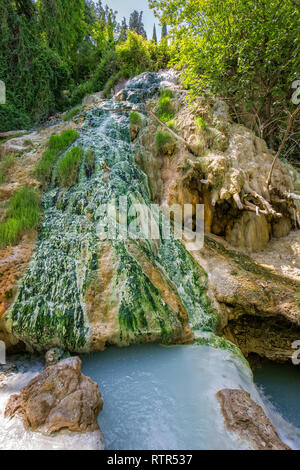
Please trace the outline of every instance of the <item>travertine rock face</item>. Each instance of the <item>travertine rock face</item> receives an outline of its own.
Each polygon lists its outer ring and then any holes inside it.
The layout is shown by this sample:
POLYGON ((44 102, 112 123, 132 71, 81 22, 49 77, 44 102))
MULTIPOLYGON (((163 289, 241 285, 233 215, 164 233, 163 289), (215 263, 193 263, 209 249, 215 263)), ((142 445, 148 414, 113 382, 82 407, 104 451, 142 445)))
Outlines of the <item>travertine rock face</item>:
POLYGON ((41 432, 54 433, 63 430, 82 433, 99 431, 99 426, 97 422, 97 417, 103 406, 102 398, 96 383, 81 373, 81 360, 77 357, 72 357, 64 360, 53 366, 48 367, 17 394, 11 396, 6 407, 5 416, 10 418, 16 415, 22 418, 25 428, 41 432))
POLYGON ((257 216, 256 214, 249 212, 245 212, 240 219, 233 223, 232 227, 229 226, 226 235, 226 239, 231 245, 246 249, 252 252, 257 251, 265 247, 269 241, 270 237, 268 223, 266 217, 263 215, 257 216))
POLYGON ((244 440, 248 441, 255 450, 290 450, 288 446, 281 441, 274 427, 266 415, 261 406, 257 405, 251 398, 250 394, 242 390, 223 389, 217 393, 217 397, 220 403, 226 426, 230 432, 236 432, 244 440))
POLYGON ((209 295, 219 315, 218 333, 238 346, 246 357, 251 353, 255 353, 262 357, 266 357, 271 360, 281 362, 290 362, 294 351, 292 347, 293 342, 300 338, 300 308, 299 304, 300 278, 299 239, 299 233, 292 233, 285 239, 272 241, 272 250, 263 250, 257 258, 258 262, 239 250, 233 249, 219 237, 211 236, 206 236, 203 251, 192 253, 198 263, 202 265, 209 274, 209 295), (288 255, 288 246, 292 250, 292 254, 288 255))
POLYGON ((153 199, 157 202, 170 205, 196 203, 205 205, 205 225, 206 231, 225 238, 231 245, 253 252, 260 250, 266 246, 272 236, 281 237, 288 235, 297 225, 295 216, 296 204, 286 196, 288 192, 295 192, 295 178, 288 166, 277 161, 272 178, 272 189, 266 184, 271 165, 274 157, 267 147, 265 141, 257 137, 251 130, 232 122, 227 104, 217 99, 201 97, 190 108, 184 99, 184 90, 180 94, 175 88, 173 101, 175 108, 180 110, 175 117, 176 132, 189 144, 185 146, 181 141, 176 141, 176 148, 171 157, 162 153, 157 156, 154 144, 155 124, 151 122, 141 139, 145 149, 137 152, 137 160, 147 174, 153 199), (202 118, 203 128, 197 128, 197 118, 202 118))

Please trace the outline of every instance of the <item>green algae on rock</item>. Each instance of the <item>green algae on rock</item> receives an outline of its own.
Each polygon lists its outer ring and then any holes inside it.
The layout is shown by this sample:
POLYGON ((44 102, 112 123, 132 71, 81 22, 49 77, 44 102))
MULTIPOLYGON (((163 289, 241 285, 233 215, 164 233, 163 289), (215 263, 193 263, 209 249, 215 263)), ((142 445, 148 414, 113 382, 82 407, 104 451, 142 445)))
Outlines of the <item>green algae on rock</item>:
MULTIPOLYGON (((103 233, 108 233, 110 218, 103 210, 104 205, 110 203, 116 207, 120 196, 126 196, 128 201, 128 214, 133 203, 145 204, 152 211, 150 195, 146 176, 135 162, 135 148, 130 139, 130 116, 128 111, 118 112, 112 110, 130 105, 134 111, 138 108, 132 104, 149 98, 159 91, 162 81, 160 75, 148 73, 130 81, 123 95, 129 100, 124 104, 110 99, 88 112, 75 145, 94 154, 93 172, 87 174, 83 158, 78 174, 78 182, 71 188, 62 190, 54 186, 54 176, 48 191, 44 194, 42 202, 45 214, 34 254, 27 272, 20 283, 18 295, 5 320, 14 335, 29 347, 38 350, 45 350, 57 346, 70 351, 102 350, 109 345, 125 346, 133 343, 150 342, 159 342, 167 344, 192 342, 193 335, 190 328, 213 331, 216 319, 206 295, 206 274, 193 260, 180 242, 173 240, 148 240, 146 236, 138 239, 130 234, 127 240, 122 237, 123 228, 121 222, 117 228, 117 239, 103 240, 103 233)), ((57 164, 65 157, 63 153, 58 159, 57 164)))

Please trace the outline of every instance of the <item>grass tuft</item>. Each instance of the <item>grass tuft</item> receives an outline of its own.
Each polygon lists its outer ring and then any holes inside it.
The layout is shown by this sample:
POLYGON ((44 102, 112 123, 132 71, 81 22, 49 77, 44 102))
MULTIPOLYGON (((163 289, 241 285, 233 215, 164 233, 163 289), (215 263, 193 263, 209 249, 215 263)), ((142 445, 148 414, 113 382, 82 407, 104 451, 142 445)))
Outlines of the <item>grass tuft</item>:
POLYGON ((10 201, 9 206, 5 215, 6 220, 0 224, 0 247, 2 248, 9 245, 14 245, 20 240, 23 233, 29 229, 34 229, 38 226, 41 214, 40 209, 40 200, 39 195, 35 189, 25 186, 17 191, 10 201))
POLYGON ((161 96, 158 105, 158 109, 157 114, 160 120, 164 122, 166 122, 170 121, 174 118, 175 114, 175 112, 174 107, 172 102, 173 94, 171 90, 161 90, 161 96))
POLYGON ((13 155, 6 155, 0 162, 0 184, 2 184, 5 182, 5 178, 8 171, 13 164, 14 164, 15 158, 13 155))
POLYGON ((134 111, 132 111, 129 118, 130 120, 130 124, 132 125, 136 125, 141 126, 142 122, 142 120, 141 116, 138 112, 134 111))
POLYGON ((77 146, 78 147, 74 147, 63 156, 59 162, 56 168, 55 175, 55 179, 58 185, 65 188, 68 188, 72 186, 77 183, 78 177, 78 173, 80 165, 82 161, 83 156, 83 152, 82 148, 77 146))
POLYGON ((155 136, 155 143, 157 150, 162 150, 164 146, 168 143, 172 143, 173 142, 173 138, 172 137, 169 133, 161 131, 157 131, 156 135, 155 136))
POLYGON ((77 139, 79 135, 77 131, 72 129, 70 129, 63 132, 63 134, 51 136, 48 141, 47 149, 44 153, 40 162, 38 162, 35 168, 35 175, 44 185, 51 180, 52 169, 60 154, 65 150, 77 139))
POLYGON ((166 123, 169 128, 175 131, 176 130, 175 121, 173 118, 172 120, 171 120, 167 122, 166 123))
POLYGON ((206 131, 208 130, 208 126, 206 122, 202 117, 198 116, 194 118, 195 124, 196 124, 196 128, 200 131, 206 131))
POLYGON ((88 149, 85 155, 85 172, 87 177, 90 178, 91 176, 95 171, 96 156, 95 152, 91 149, 88 149))
POLYGON ((79 114, 83 107, 76 107, 67 112, 63 118, 63 121, 67 121, 70 120, 78 114, 79 114))

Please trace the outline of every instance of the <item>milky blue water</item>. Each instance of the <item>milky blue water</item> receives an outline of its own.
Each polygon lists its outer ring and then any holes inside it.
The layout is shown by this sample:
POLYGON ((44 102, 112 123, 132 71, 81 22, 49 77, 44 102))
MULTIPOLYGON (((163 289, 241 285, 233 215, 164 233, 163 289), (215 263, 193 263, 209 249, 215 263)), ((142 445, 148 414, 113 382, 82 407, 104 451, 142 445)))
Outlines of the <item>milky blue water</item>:
POLYGON ((278 364, 270 362, 264 362, 262 367, 255 370, 254 377, 256 384, 261 387, 265 395, 284 418, 295 426, 300 428, 300 368, 291 364, 278 364))
POLYGON ((83 372, 97 381, 104 400, 104 408, 99 417, 99 423, 104 434, 107 448, 115 450, 150 449, 163 449, 167 450, 178 449, 244 449, 248 446, 239 441, 225 430, 224 422, 216 396, 217 392, 224 388, 237 388, 242 387, 249 391, 257 398, 258 394, 253 383, 239 368, 230 353, 204 346, 178 346, 166 347, 158 345, 140 345, 122 349, 112 348, 103 352, 83 357, 83 372))

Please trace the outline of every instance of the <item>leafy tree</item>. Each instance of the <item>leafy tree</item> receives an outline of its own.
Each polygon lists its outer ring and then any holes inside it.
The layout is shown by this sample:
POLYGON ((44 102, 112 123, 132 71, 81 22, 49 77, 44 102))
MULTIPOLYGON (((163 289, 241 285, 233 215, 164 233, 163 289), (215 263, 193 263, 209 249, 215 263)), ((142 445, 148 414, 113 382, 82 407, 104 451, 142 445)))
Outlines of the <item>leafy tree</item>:
POLYGON ((55 52, 49 49, 42 39, 34 3, 29 1, 15 2, 11 0, 0 0, 0 79, 6 83, 7 104, 0 106, 0 130, 4 131, 13 129, 28 128, 35 122, 40 121, 56 111, 63 103, 62 91, 67 85, 69 81, 69 72, 67 66, 55 52))
POLYGON ((85 4, 84 0, 38 0, 38 9, 40 22, 44 37, 48 46, 59 54, 59 56, 65 59, 74 58, 79 45, 85 36, 87 31, 86 24, 84 20, 85 16, 85 4))
POLYGON ((171 26, 171 33, 177 42, 175 62, 178 67, 184 68, 183 78, 192 95, 198 95, 209 87, 229 100, 235 110, 235 116, 243 122, 250 116, 255 116, 254 128, 259 135, 267 139, 269 144, 276 147, 282 137, 286 120, 286 111, 291 111, 294 106, 290 99, 293 91, 291 87, 299 72, 300 42, 299 30, 300 22, 300 8, 294 0, 228 0, 185 0, 150 0, 150 5, 163 22, 171 26))

